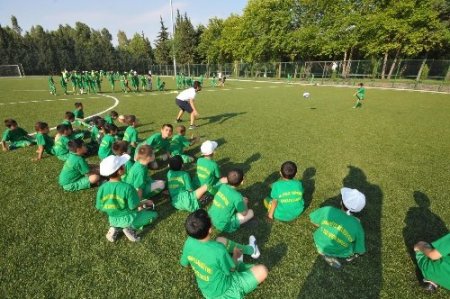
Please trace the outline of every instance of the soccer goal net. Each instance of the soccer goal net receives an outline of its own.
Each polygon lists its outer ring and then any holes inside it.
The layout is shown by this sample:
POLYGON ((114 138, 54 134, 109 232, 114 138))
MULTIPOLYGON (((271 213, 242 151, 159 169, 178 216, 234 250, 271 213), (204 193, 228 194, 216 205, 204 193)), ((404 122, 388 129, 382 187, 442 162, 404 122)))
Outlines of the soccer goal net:
POLYGON ((21 64, 17 64, 15 65, 0 65, 0 77, 19 77, 21 78, 25 76, 25 74, 23 68, 21 64))

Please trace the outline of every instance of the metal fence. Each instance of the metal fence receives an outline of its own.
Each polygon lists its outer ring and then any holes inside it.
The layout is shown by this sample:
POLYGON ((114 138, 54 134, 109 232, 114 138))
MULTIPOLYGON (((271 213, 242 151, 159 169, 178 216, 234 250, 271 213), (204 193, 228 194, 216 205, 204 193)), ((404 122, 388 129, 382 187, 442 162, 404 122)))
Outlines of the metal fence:
MULTIPOLYGON (((238 78, 278 80, 286 80, 290 82, 298 82, 318 84, 348 84, 353 85, 361 81, 365 82, 367 86, 391 87, 413 89, 420 89, 450 92, 450 60, 418 60, 406 59, 382 61, 384 60, 373 60, 327 61, 313 61, 297 62, 251 63, 206 64, 177 65, 177 74, 183 74, 187 76, 211 78, 217 76, 218 71, 230 78, 238 78)), ((170 76, 174 75, 173 65, 152 65, 152 72, 157 75, 170 76)))

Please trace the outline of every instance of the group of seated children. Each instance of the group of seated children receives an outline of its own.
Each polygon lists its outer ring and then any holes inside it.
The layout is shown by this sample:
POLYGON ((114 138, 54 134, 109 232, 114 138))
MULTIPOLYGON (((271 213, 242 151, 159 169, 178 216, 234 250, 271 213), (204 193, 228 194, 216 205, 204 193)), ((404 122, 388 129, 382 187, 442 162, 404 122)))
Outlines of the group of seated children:
MULTIPOLYGON (((43 122, 36 123, 37 134, 33 140, 11 119, 4 121, 8 129, 3 133, 2 144, 3 150, 10 150, 36 143, 38 147, 36 160, 40 160, 45 152, 65 162, 59 177, 59 184, 65 191, 77 191, 100 185, 96 199, 96 208, 108 215, 109 229, 106 235, 108 241, 115 242, 121 232, 132 242, 140 241, 137 231, 155 221, 157 214, 152 198, 167 188, 173 208, 190 212, 184 224, 188 237, 184 245, 180 263, 184 266, 190 265, 194 271, 199 288, 205 297, 241 298, 253 290, 266 279, 269 270, 263 265, 243 264, 243 253, 255 259, 261 255, 254 236, 250 235, 248 245, 243 245, 222 237, 211 240, 212 226, 220 232, 233 233, 255 216, 253 210, 249 208, 249 200, 236 189, 245 181, 242 169, 231 169, 224 178, 214 157, 218 142, 207 140, 200 145, 201 156, 196 162, 196 174, 193 180, 183 168, 183 164, 194 162, 194 158, 183 151, 198 141, 198 138, 185 138, 186 129, 183 125, 176 126, 177 135, 173 136, 173 126, 165 123, 159 132, 140 142, 136 128, 138 121, 134 115, 120 117, 113 111, 107 119, 96 118, 89 126, 79 110, 76 118, 72 113, 66 113, 67 122, 57 126, 57 135, 54 141, 49 135, 48 125, 43 122), (168 164, 167 181, 151 179, 147 171, 159 168, 157 159, 168 164), (98 156, 101 161, 99 168, 87 164, 83 156, 89 151, 88 146, 98 150, 98 156), (87 145, 82 141, 87 132, 74 132, 71 124, 77 121, 91 130, 91 143, 87 145), (121 141, 117 136, 118 129, 113 122, 118 119, 128 125, 121 141), (212 199, 208 209, 204 210, 212 199)), ((354 214, 359 212, 366 206, 366 197, 357 189, 341 188, 341 209, 329 206, 322 207, 309 214, 310 221, 317 227, 312 236, 318 252, 331 267, 340 268, 343 261, 350 262, 366 252, 364 230, 359 220, 354 214)), ((271 185, 271 194, 262 201, 267 210, 267 218, 281 221, 293 221, 304 212, 303 187, 302 182, 296 179, 297 165, 290 160, 281 165, 279 180, 271 185)), ((417 259, 421 267, 433 270, 427 282, 430 289, 438 284, 448 288, 442 275, 449 275, 450 263, 450 234, 434 245, 436 249, 422 242, 416 245, 417 259), (444 269, 440 273, 436 270, 440 265, 444 269)), ((423 270, 425 276, 432 270, 423 270)))

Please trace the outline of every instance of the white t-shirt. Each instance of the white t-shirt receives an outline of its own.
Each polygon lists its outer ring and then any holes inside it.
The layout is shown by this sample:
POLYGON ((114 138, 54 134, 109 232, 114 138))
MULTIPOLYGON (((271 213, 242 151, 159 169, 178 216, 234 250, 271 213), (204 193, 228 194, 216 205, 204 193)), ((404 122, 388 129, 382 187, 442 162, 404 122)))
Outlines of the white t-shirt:
POLYGON ((194 100, 196 95, 196 93, 195 88, 191 87, 183 91, 176 97, 178 100, 185 101, 189 101, 190 99, 194 100))

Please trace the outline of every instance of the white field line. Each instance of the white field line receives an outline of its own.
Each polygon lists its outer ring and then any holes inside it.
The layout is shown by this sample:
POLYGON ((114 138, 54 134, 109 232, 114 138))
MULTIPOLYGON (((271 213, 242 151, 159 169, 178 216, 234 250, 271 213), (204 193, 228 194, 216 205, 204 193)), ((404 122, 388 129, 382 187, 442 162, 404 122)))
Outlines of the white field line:
MULTIPOLYGON (((110 98, 114 100, 114 104, 106 109, 97 113, 84 117, 86 118, 90 118, 94 116, 98 116, 107 112, 113 109, 119 105, 120 101, 116 97, 108 95, 101 95, 101 96, 110 98)), ((51 130, 55 130, 56 128, 57 127, 53 127, 49 129, 51 130)), ((36 133, 37 132, 30 134, 28 135, 35 135, 36 133)))

